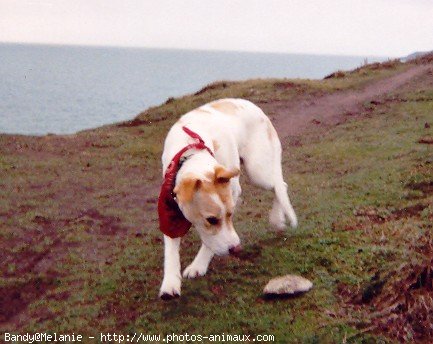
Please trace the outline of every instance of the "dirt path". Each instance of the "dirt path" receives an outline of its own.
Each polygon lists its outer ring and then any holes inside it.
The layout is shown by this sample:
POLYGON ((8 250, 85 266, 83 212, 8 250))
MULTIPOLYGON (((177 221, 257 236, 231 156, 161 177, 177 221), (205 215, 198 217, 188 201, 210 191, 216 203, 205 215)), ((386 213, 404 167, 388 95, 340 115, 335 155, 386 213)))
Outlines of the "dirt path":
POLYGON ((384 97, 388 94, 398 89, 423 73, 433 72, 433 65, 417 65, 403 72, 384 79, 369 83, 364 89, 360 90, 342 91, 321 97, 312 101, 305 100, 298 103, 288 102, 277 102, 269 106, 276 115, 274 120, 274 124, 281 138, 301 135, 312 123, 330 125, 343 122, 350 116, 357 115, 363 111, 363 104, 367 102, 376 101, 384 97))

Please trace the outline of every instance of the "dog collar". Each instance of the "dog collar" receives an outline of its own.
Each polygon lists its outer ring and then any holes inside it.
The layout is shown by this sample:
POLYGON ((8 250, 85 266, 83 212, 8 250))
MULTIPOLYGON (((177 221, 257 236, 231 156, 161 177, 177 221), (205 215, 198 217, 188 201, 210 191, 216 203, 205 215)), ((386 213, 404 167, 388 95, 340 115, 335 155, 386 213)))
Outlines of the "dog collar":
POLYGON ((182 128, 184 132, 197 141, 182 148, 173 158, 167 168, 164 177, 158 201, 158 208, 159 224, 161 232, 172 238, 176 238, 184 236, 188 231, 192 225, 191 222, 186 219, 179 207, 175 199, 175 196, 173 192, 177 174, 183 162, 186 161, 181 157, 185 152, 191 149, 206 150, 213 156, 214 156, 213 152, 206 146, 203 139, 196 133, 184 126, 182 128))

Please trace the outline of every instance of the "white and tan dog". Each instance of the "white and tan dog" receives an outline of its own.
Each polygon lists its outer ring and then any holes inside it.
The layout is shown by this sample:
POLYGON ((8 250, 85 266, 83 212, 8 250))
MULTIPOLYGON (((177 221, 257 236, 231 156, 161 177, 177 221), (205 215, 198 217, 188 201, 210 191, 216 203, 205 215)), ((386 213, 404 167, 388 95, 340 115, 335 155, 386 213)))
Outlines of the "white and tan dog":
MULTIPOLYGON (((253 184, 267 190, 274 190, 275 196, 269 218, 271 224, 279 228, 285 227, 285 218, 288 218, 292 227, 297 227, 297 218, 287 194, 287 185, 283 179, 281 160, 281 144, 273 125, 261 109, 249 101, 241 99, 221 99, 202 106, 185 114, 173 125, 165 141, 162 161, 164 174, 170 166, 173 157, 182 155, 181 164, 173 180, 174 199, 186 220, 193 224, 201 237, 202 245, 195 259, 183 272, 183 278, 193 278, 204 275, 213 256, 237 252, 240 248, 240 239, 232 224, 232 216, 241 191, 239 180, 239 169, 242 161, 248 176, 253 184), (191 136, 188 131, 192 132, 204 141, 205 149, 184 147, 197 142, 197 138, 191 136)), ((181 270, 179 253, 181 238, 164 234, 165 255, 164 262, 164 276, 159 296, 165 300, 181 295, 181 270)))

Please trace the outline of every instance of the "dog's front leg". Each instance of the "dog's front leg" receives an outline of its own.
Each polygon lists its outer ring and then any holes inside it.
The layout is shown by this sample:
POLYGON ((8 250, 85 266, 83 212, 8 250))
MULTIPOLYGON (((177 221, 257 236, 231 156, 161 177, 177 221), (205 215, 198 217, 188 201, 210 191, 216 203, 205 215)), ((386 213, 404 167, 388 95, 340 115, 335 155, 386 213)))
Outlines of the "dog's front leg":
POLYGON ((208 247, 203 244, 202 245, 197 255, 191 264, 185 269, 183 273, 183 277, 188 278, 193 278, 205 275, 207 271, 210 262, 214 254, 208 247))
POLYGON ((164 276, 159 295, 162 299, 166 300, 174 298, 180 296, 181 288, 181 275, 180 256, 179 252, 181 239, 177 238, 174 239, 164 235, 164 276))

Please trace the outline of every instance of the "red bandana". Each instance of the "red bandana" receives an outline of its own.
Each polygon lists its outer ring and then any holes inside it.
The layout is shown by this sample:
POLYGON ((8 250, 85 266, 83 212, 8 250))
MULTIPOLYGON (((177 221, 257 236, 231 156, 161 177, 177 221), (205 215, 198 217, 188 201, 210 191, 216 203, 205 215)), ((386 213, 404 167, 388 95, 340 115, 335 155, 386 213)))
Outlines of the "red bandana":
POLYGON ((160 230, 166 235, 172 238, 176 238, 184 236, 191 227, 191 223, 184 216, 174 198, 173 190, 175 185, 176 176, 180 167, 180 160, 182 156, 187 150, 194 149, 202 150, 205 149, 213 156, 212 152, 205 144, 202 138, 196 133, 185 127, 181 128, 191 137, 199 141, 196 143, 190 144, 181 149, 173 158, 166 170, 158 201, 158 210, 160 230))

